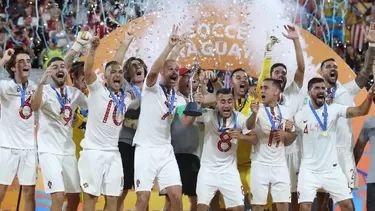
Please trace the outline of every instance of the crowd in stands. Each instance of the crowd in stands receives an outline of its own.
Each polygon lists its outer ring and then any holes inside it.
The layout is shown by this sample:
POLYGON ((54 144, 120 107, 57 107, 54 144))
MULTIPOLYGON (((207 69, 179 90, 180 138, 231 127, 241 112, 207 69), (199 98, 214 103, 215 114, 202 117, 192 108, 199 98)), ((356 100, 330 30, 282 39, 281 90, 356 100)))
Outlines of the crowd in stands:
MULTIPOLYGON (((123 1, 113 0, 16 0, 7 2, 3 0, 0 6, 0 55, 4 49, 12 48, 16 43, 22 43, 32 48, 37 56, 33 62, 32 68, 45 68, 50 57, 63 56, 71 46, 75 35, 81 29, 94 31, 101 38, 117 27, 135 18, 142 16, 144 12, 142 5, 148 0, 123 1)), ((296 18, 296 23, 308 30, 333 48, 357 74, 360 70, 364 61, 363 53, 366 49, 365 31, 371 21, 375 21, 375 2, 370 0, 352 0, 348 1, 340 0, 297 0, 304 9, 303 14, 296 18)))

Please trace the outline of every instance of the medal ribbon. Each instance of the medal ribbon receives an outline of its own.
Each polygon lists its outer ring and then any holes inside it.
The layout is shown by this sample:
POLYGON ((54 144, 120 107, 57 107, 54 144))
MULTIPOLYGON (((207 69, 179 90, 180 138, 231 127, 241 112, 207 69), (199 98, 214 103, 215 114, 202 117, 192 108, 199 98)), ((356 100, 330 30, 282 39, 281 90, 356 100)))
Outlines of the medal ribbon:
MULTIPOLYGON (((226 128, 222 128, 219 114, 217 114, 218 126, 218 132, 222 133, 225 132, 226 132, 226 128)), ((234 123, 232 124, 234 124, 233 128, 237 128, 237 116, 235 112, 233 112, 233 119, 234 123)))
POLYGON ((327 95, 330 94, 331 94, 333 100, 335 98, 335 94, 337 89, 337 85, 336 85, 330 89, 325 90, 327 91, 327 95))
POLYGON ((137 98, 141 98, 141 93, 138 87, 137 88, 134 84, 130 83, 131 87, 134 92, 134 94, 135 94, 137 98))
POLYGON ((323 131, 327 131, 327 119, 328 115, 327 110, 327 105, 325 102, 324 104, 323 119, 324 117, 323 122, 324 120, 323 124, 312 104, 310 100, 309 105, 309 106, 315 117, 323 131))
POLYGON ((60 114, 61 112, 61 114, 64 113, 65 107, 65 103, 67 100, 68 95, 67 91, 67 87, 65 85, 64 94, 64 100, 62 97, 57 91, 54 86, 50 84, 50 87, 56 92, 57 98, 60 104, 61 110, 60 114))
POLYGON ((238 110, 240 113, 242 111, 246 104, 248 99, 248 93, 245 94, 244 102, 242 103, 241 104, 240 108, 238 110))
POLYGON ((14 83, 16 84, 18 89, 20 90, 21 96, 21 107, 24 107, 25 104, 26 92, 28 86, 28 82, 27 82, 25 87, 23 90, 23 87, 16 83, 15 79, 13 79, 14 83))
POLYGON ((165 96, 168 103, 168 109, 169 109, 168 111, 170 115, 171 115, 173 111, 173 107, 175 99, 175 94, 176 94, 174 89, 172 87, 172 95, 170 101, 168 98, 167 90, 160 82, 159 84, 161 87, 163 91, 165 96))
POLYGON ((279 115, 280 120, 279 123, 278 127, 276 128, 275 122, 270 112, 265 105, 263 105, 269 120, 271 125, 272 130, 275 131, 282 129, 280 128, 282 123, 282 119, 283 119, 281 111, 279 105, 277 105, 277 107, 279 115))
POLYGON ((120 101, 119 103, 117 96, 107 87, 106 87, 107 89, 110 93, 112 100, 118 108, 120 112, 121 115, 124 115, 125 111, 125 93, 121 88, 120 90, 121 94, 120 101))

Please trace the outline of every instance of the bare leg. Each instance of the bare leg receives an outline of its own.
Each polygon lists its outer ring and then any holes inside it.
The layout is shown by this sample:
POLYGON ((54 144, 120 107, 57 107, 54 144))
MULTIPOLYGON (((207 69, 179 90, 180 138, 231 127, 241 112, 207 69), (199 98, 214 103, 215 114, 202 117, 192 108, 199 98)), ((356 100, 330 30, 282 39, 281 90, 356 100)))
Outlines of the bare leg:
POLYGON ((128 190, 123 190, 122 194, 119 196, 117 203, 117 211, 123 211, 124 209, 124 201, 128 193, 128 190))
POLYGON ((80 193, 66 193, 67 201, 68 202, 67 206, 66 211, 77 211, 80 201, 80 193))
POLYGON ((174 211, 182 211, 183 207, 182 206, 182 186, 178 185, 174 185, 166 188, 168 196, 170 200, 171 204, 171 210, 174 211))
POLYGON ((83 209, 81 210, 86 211, 95 211, 95 207, 98 197, 87 193, 84 193, 84 198, 83 209))
POLYGON ((148 209, 148 204, 150 196, 150 192, 148 191, 138 191, 140 192, 136 192, 137 198, 135 207, 135 211, 146 211, 147 207, 148 209))
POLYGON ((35 211, 36 206, 35 203, 35 185, 30 185, 32 186, 27 185, 23 185, 25 186, 22 186, 24 199, 24 211, 35 211))
POLYGON ((117 207, 118 197, 116 196, 105 196, 105 202, 104 211, 116 211, 117 207))

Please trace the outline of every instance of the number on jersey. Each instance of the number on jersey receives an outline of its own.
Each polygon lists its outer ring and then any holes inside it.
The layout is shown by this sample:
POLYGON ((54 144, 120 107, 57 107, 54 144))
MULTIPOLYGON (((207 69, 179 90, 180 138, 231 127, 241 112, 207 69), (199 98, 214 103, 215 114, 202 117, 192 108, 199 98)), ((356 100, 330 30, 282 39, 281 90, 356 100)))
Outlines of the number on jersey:
MULTIPOLYGON (((276 132, 271 128, 271 130, 269 136, 268 146, 272 146, 273 142, 277 143, 275 145, 275 147, 279 147, 280 141, 281 140, 277 140, 274 133, 276 132)), ((283 123, 280 125, 281 130, 282 129, 284 129, 284 127, 282 126, 284 126, 283 123)))
POLYGON ((31 100, 31 96, 29 96, 26 100, 23 107, 21 107, 20 111, 19 109, 19 114, 21 118, 26 120, 30 118, 32 116, 33 110, 32 111, 30 100, 31 100))
POLYGON ((227 132, 223 132, 225 133, 221 133, 219 137, 220 137, 220 138, 217 144, 218 150, 222 152, 226 152, 230 150, 232 146, 231 139, 231 138, 227 132))
MULTIPOLYGON (((111 99, 108 103, 106 111, 102 122, 105 123, 107 123, 109 117, 113 102, 111 99)), ((115 106, 112 113, 112 118, 113 122, 116 126, 120 126, 121 125, 121 121, 117 121, 117 112, 118 108, 116 104, 115 106)))

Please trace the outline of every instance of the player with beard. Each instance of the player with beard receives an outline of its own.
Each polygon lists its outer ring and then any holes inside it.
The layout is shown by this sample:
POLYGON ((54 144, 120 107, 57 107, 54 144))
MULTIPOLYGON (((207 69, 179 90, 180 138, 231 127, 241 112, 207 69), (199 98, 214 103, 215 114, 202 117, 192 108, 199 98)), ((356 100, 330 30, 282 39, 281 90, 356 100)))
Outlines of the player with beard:
POLYGON ((79 194, 81 191, 79 181, 79 176, 77 166, 77 160, 75 156, 75 146, 72 137, 72 121, 74 112, 79 104, 82 107, 87 107, 86 97, 79 89, 65 85, 66 81, 67 73, 63 59, 59 57, 54 57, 48 62, 47 69, 40 80, 36 91, 31 100, 31 106, 34 111, 40 111, 39 114, 38 148, 39 160, 44 182, 45 192, 51 194, 52 203, 51 210, 56 211, 62 209, 64 202, 65 193, 68 201, 67 210, 77 210, 79 203, 79 194), (46 80, 51 76, 53 83, 45 85, 46 80))
MULTIPOLYGON (((179 40, 177 33, 178 28, 174 26, 167 46, 155 62, 147 76, 142 91, 141 111, 139 119, 139 124, 134 139, 133 145, 136 147, 134 160, 135 172, 134 178, 135 190, 137 195, 136 210, 141 211, 146 209, 155 178, 162 193, 166 191, 171 201, 171 210, 182 210, 182 194, 180 174, 171 143, 171 124, 175 113, 178 106, 185 103, 183 98, 177 95, 174 87, 178 79, 179 69, 177 62, 173 60, 167 60, 168 55, 179 40), (160 83, 157 81, 160 73, 161 77, 160 83)), ((196 117, 190 117, 182 114, 180 120, 184 126, 189 127, 194 123, 196 117)))
POLYGON ((302 157, 298 181, 298 190, 300 209, 302 211, 310 211, 318 189, 323 189, 329 193, 335 203, 338 203, 343 211, 352 211, 353 209, 351 189, 347 186, 347 179, 339 164, 338 159, 336 143, 337 137, 337 126, 341 117, 350 118, 366 115, 370 110, 375 94, 375 86, 372 86, 367 97, 360 106, 351 107, 334 103, 329 105, 325 103, 326 95, 326 90, 324 78, 313 78, 308 83, 308 94, 311 100, 296 113, 295 118, 295 125, 302 137, 302 157))
POLYGON ((297 135, 290 126, 292 124, 289 120, 293 117, 289 108, 278 104, 278 98, 281 92, 281 85, 278 79, 265 78, 261 86, 261 97, 263 105, 259 108, 252 106, 252 113, 249 119, 248 128, 254 128, 253 131, 259 141, 253 146, 254 150, 251 154, 252 166, 250 180, 250 184, 252 196, 251 200, 252 210, 259 211, 263 211, 267 201, 267 196, 270 189, 273 202, 276 206, 277 210, 282 211, 287 211, 291 198, 289 173, 285 153, 285 146, 290 145, 295 139, 297 135), (255 117, 255 125, 250 122, 255 117))
POLYGON ((117 199, 121 194, 123 187, 123 174, 121 158, 118 147, 119 134, 126 110, 130 105, 130 96, 121 88, 125 81, 123 71, 119 63, 115 61, 108 62, 104 69, 106 84, 102 84, 95 72, 93 68, 96 50, 101 40, 97 37, 91 38, 91 46, 87 58, 85 62, 84 71, 86 82, 89 92, 87 101, 89 113, 86 128, 85 137, 81 143, 82 149, 78 165, 81 186, 84 192, 84 199, 83 210, 88 211, 93 211, 98 197, 103 193, 106 201, 104 209, 110 211, 115 211, 117 208, 117 199))
POLYGON ((15 46, 14 49, 10 49, 5 52, 3 57, 0 61, 2 64, 6 64, 6 69, 9 74, 10 80, 0 80, 0 87, 1 112, 0 127, 1 134, 0 141, 0 165, 3 170, 0 174, 0 207, 6 193, 8 186, 12 184, 14 178, 17 174, 19 184, 22 186, 24 201, 24 211, 35 211, 35 187, 37 180, 37 152, 34 131, 35 116, 30 104, 30 100, 35 91, 36 87, 35 83, 28 80, 31 68, 30 50, 24 46, 15 46))
MULTIPOLYGON (((372 67, 375 56, 375 23, 371 23, 370 28, 366 35, 366 38, 369 43, 369 48, 366 53, 364 65, 362 69, 353 80, 340 86, 337 82, 338 76, 338 67, 334 59, 330 58, 323 61, 321 65, 321 74, 325 82, 327 90, 327 103, 335 103, 348 106, 353 106, 355 97, 367 84, 372 71, 372 67)), ((354 143, 354 139, 351 119, 347 119, 343 117, 340 117, 339 121, 337 137, 337 151, 339 158, 339 163, 343 171, 347 178, 349 187, 355 190, 358 186, 358 177, 353 153, 354 143)), ((322 193, 318 193, 318 206, 325 210, 328 210, 328 194, 322 193)))
POLYGON ((240 112, 234 111, 234 98, 230 89, 221 89, 216 92, 217 97, 216 110, 207 109, 202 116, 196 120, 205 124, 205 133, 201 163, 201 167, 199 171, 197 183, 198 210, 203 211, 207 210, 210 203, 218 190, 222 195, 227 209, 232 210, 244 210, 244 194, 239 172, 237 168, 236 155, 238 144, 238 139, 246 140, 250 142, 246 125, 247 118, 240 112))

